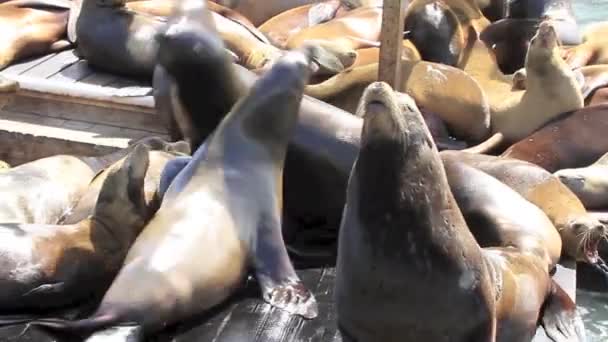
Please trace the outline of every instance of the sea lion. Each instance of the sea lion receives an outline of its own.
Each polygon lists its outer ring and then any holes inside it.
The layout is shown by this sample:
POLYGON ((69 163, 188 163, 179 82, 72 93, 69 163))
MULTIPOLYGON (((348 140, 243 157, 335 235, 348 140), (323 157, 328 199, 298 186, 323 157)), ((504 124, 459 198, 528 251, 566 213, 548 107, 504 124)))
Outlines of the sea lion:
POLYGON ((313 3, 318 0, 266 0, 263 4, 255 0, 211 0, 219 4, 232 9, 245 16, 257 27, 274 16, 290 9, 313 3))
POLYGON ((531 135, 514 144, 505 151, 502 156, 519 159, 533 163, 551 172, 555 172, 561 169, 584 167, 594 162, 608 151, 608 139, 604 141, 605 132, 608 127, 608 105, 600 105, 583 108, 573 112, 566 112, 531 135))
POLYGON ((287 10, 269 19, 259 26, 259 30, 268 37, 272 44, 285 50, 287 41, 294 35, 303 29, 328 21, 334 18, 342 5, 340 0, 327 0, 316 3, 313 3, 287 10))
POLYGON ((544 212, 536 206, 526 200, 516 192, 490 175, 458 161, 443 158, 443 162, 450 188, 471 232, 481 247, 513 247, 522 253, 535 255, 545 262, 549 271, 555 267, 560 258, 562 250, 562 242, 559 234, 544 212))
POLYGON ((478 0, 477 3, 485 17, 492 22, 505 18, 507 14, 508 5, 508 1, 504 0, 478 0))
MULTIPOLYGON (((379 63, 379 56, 380 48, 376 47, 369 48, 365 48, 356 50, 357 56, 353 64, 348 68, 350 69, 365 65, 379 63)), ((407 40, 402 40, 402 58, 412 61, 417 61, 421 60, 420 54, 416 48, 411 41, 407 40)))
POLYGON ((493 98, 499 101, 499 96, 508 97, 499 102, 491 103, 491 128, 493 136, 483 143, 466 150, 470 152, 484 153, 501 147, 505 147, 529 135, 552 119, 565 112, 582 108, 584 104, 580 86, 575 75, 561 58, 555 30, 551 23, 544 21, 539 27, 537 34, 533 37, 527 55, 525 64, 526 76, 526 91, 505 92, 503 87, 499 94, 495 94, 493 98))
POLYGON ((0 4, 0 31, 4 33, 0 47, 0 70, 19 60, 30 57, 63 50, 70 47, 70 43, 65 40, 66 30, 70 5, 70 1, 52 0, 15 0, 0 4))
MULTIPOLYGON (((238 63, 250 69, 262 68, 267 64, 277 59, 283 52, 270 45, 268 39, 259 31, 254 27, 250 27, 238 20, 225 17, 211 10, 212 19, 219 32, 220 36, 224 41, 227 49, 236 55, 238 63)), ((176 3, 168 0, 149 0, 145 1, 128 2, 124 5, 129 9, 139 13, 144 13, 165 18, 171 16, 175 8, 176 3)), ((212 2, 208 2, 206 6, 211 6, 222 7, 212 2)))
POLYGON ((3 266, 0 276, 1 289, 0 294, 0 307, 2 311, 29 310, 41 311, 47 309, 65 306, 93 296, 100 296, 105 291, 120 268, 129 248, 151 215, 145 205, 144 190, 144 178, 148 164, 148 148, 143 145, 137 145, 125 158, 111 166, 102 184, 91 215, 76 223, 67 225, 0 223, 0 233, 3 243, 0 249, 3 266))
POLYGON ((76 52, 91 65, 102 70, 116 74, 147 79, 152 77, 158 52, 158 42, 153 38, 164 26, 163 18, 150 15, 130 10, 125 6, 127 0, 74 0, 68 24, 68 37, 70 41, 77 44, 76 52))
POLYGON ((604 40, 593 40, 587 41, 578 46, 572 47, 564 52, 564 57, 569 66, 574 69, 589 65, 604 64, 608 64, 608 39, 604 40))
POLYGON ((591 92, 589 96, 586 98, 585 105, 588 106, 595 106, 604 104, 608 104, 608 87, 602 87, 600 88, 595 90, 591 92))
POLYGON ((571 0, 517 0, 508 2, 508 9, 507 18, 514 19, 531 19, 550 20, 556 28, 560 42, 565 45, 576 45, 582 43, 582 36, 578 27, 571 0))
POLYGON ((568 186, 573 193, 575 193, 587 209, 604 209, 608 207, 608 174, 606 169, 608 166, 608 153, 605 154, 592 164, 586 167, 580 168, 562 169, 554 173, 559 178, 561 182, 568 186))
MULTIPOLYGON (((476 81, 464 72, 456 68, 445 65, 423 61, 409 61, 402 58, 401 69, 403 82, 400 88, 415 99, 418 105, 424 109, 438 114, 447 125, 453 135, 458 138, 470 142, 481 141, 489 134, 490 122, 490 112, 486 96, 476 81)), ((306 94, 327 102, 352 113, 356 111, 358 101, 364 88, 371 83, 377 80, 379 63, 375 63, 347 70, 321 83, 306 87, 306 94)))
POLYGON ((368 47, 379 46, 380 35, 382 19, 382 7, 365 6, 354 9, 343 16, 330 21, 303 29, 289 38, 286 44, 286 48, 291 49, 302 47, 306 43, 312 41, 321 46, 325 46, 329 49, 336 45, 342 50, 354 50, 368 47))
POLYGON ((144 341, 144 336, 158 331, 166 326, 192 317, 222 302, 236 290, 246 275, 248 266, 253 266, 265 300, 289 312, 311 318, 317 316, 317 306, 314 297, 303 285, 293 269, 282 240, 280 219, 283 163, 288 144, 297 121, 298 108, 309 71, 309 57, 297 50, 285 55, 264 75, 258 80, 248 95, 240 101, 224 119, 202 149, 196 151, 192 160, 170 185, 165 195, 161 206, 131 247, 122 267, 97 309, 90 317, 80 321, 38 320, 32 323, 85 334, 120 324, 131 332, 126 336, 111 328, 95 334, 89 339, 108 335, 124 341, 144 341))
POLYGON ((84 156, 58 155, 40 159, 14 167, 0 174, 0 222, 7 223, 18 223, 57 224, 75 203, 87 188, 90 182, 97 173, 122 158, 138 144, 144 144, 155 150, 170 149, 171 145, 156 137, 150 137, 141 140, 126 148, 107 155, 95 157, 84 156))
POLYGON ((552 174, 538 166, 521 160, 455 151, 441 151, 442 160, 454 160, 462 162, 489 174, 513 189, 527 200, 544 211, 559 233, 562 239, 562 254, 573 259, 595 265, 601 262, 597 253, 597 246, 606 234, 606 228, 596 219, 587 213, 584 206, 576 196, 552 174))
MULTIPOLYGON (((179 157, 188 154, 173 151, 169 152, 161 151, 150 151, 148 157, 149 161, 144 181, 144 203, 149 212, 153 213, 159 208, 162 197, 160 191, 161 176, 169 162, 179 157)), ((98 197, 106 178, 112 173, 112 168, 107 168, 96 175, 75 205, 60 220, 59 224, 73 224, 82 220, 93 213, 98 197)))
POLYGON ((155 106, 168 127, 172 139, 183 139, 190 143, 192 150, 196 150, 230 110, 236 101, 247 92, 244 78, 254 78, 249 74, 238 74, 225 50, 225 46, 217 31, 216 26, 205 2, 192 8, 185 7, 189 2, 178 2, 175 12, 164 29, 155 37, 161 48, 158 55, 158 62, 153 79, 155 106), (201 79, 205 79, 208 86, 203 93, 199 87, 201 79))
POLYGON ((511 74, 524 67, 526 56, 531 39, 536 34, 539 23, 538 19, 501 19, 488 26, 480 35, 480 39, 484 41, 487 46, 491 47, 501 71, 506 74, 511 74))
POLYGON ((388 85, 377 83, 369 86, 362 99, 365 111, 360 150, 348 182, 347 199, 340 231, 336 272, 335 295, 338 325, 344 341, 488 341, 501 340, 524 341, 533 339, 540 315, 548 335, 558 338, 584 339, 584 331, 576 314, 574 303, 551 279, 542 260, 534 255, 528 255, 505 248, 481 249, 470 232, 450 190, 440 157, 420 114, 413 104, 407 112, 400 111, 388 85))
POLYGON ((471 0, 414 0, 408 7, 405 16, 405 29, 407 36, 417 48, 423 60, 454 66, 460 66, 467 49, 467 44, 471 30, 479 35, 490 23, 483 15, 476 2, 471 0))

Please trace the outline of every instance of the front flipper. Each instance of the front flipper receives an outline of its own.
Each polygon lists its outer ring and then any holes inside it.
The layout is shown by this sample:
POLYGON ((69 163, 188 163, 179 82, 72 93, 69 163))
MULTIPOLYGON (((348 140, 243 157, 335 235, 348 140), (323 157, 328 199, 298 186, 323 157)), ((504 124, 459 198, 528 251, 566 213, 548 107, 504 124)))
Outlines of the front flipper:
POLYGON ((262 217, 258 227, 257 242, 254 249, 254 265, 257 279, 260 285, 264 300, 273 306, 309 319, 315 318, 318 314, 317 303, 313 295, 304 285, 296 273, 290 260, 282 236, 279 217, 267 217, 262 217))
POLYGON ((547 336, 556 342, 579 342, 586 341, 585 330, 581 317, 577 313, 575 304, 564 290, 556 283, 552 280, 552 290, 545 302, 542 314, 541 323, 545 330, 547 336))

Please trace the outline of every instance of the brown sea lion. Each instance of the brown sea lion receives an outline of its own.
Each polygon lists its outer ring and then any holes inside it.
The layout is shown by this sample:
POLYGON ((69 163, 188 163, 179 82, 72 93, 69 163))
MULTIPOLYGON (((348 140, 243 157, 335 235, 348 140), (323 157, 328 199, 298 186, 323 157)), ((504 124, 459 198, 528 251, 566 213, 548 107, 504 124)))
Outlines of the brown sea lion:
POLYGON ((561 58, 555 30, 551 24, 545 21, 540 25, 537 33, 532 40, 527 54, 525 66, 526 72, 526 90, 509 92, 503 87, 492 98, 497 101, 491 104, 491 127, 493 135, 489 140, 477 146, 466 150, 470 152, 485 153, 492 150, 503 148, 529 135, 552 119, 565 112, 582 108, 584 104, 580 86, 574 74, 561 58), (500 97, 505 97, 501 102, 500 97))
POLYGON ((601 88, 608 86, 608 64, 601 64, 597 65, 584 66, 575 70, 575 72, 582 74, 582 86, 581 91, 586 104, 591 102, 591 98, 595 91, 601 88))
MULTIPOLYGON (((456 68, 440 64, 423 61, 410 61, 402 59, 401 71, 403 84, 400 88, 415 99, 417 104, 424 109, 438 114, 447 125, 453 135, 458 138, 471 142, 479 141, 489 135, 490 121, 489 107, 485 94, 477 82, 463 71, 456 68)), ((377 80, 378 74, 378 63, 347 70, 321 83, 306 87, 306 94, 322 100, 352 113, 356 111, 357 104, 363 90, 366 86, 377 80)))
POLYGON ((315 2, 318 0, 267 0, 262 3, 256 0, 211 0, 219 4, 232 9, 245 16, 257 27, 266 21, 278 14, 294 8, 310 4, 315 2))
MULTIPOLYGON (((357 56, 355 62, 348 68, 355 68, 361 66, 370 64, 379 63, 379 56, 380 48, 376 47, 372 47, 370 48, 365 48, 356 50, 357 56)), ((417 61, 421 60, 421 57, 415 46, 408 40, 402 40, 402 58, 412 61, 417 61)))
POLYGON ((0 32, 4 33, 0 45, 0 70, 15 62, 26 58, 63 50, 70 47, 70 43, 65 40, 70 5, 70 1, 52 0, 15 0, 0 4, 0 32))
POLYGON ((562 169, 554 173, 559 178, 561 182, 568 186, 573 193, 575 193, 587 209, 604 209, 608 208, 608 154, 605 154, 592 164, 586 167, 580 168, 576 168, 562 169))
POLYGON ((530 202, 544 211, 559 233, 562 239, 562 252, 565 256, 597 266, 601 261, 597 253, 597 246, 606 234, 606 228, 596 219, 587 213, 584 206, 576 196, 552 174, 538 166, 521 160, 455 151, 441 151, 442 160, 456 160, 484 171, 510 187, 530 202))
POLYGON ((197 150, 192 160, 171 184, 165 195, 161 207, 144 229, 130 249, 123 266, 95 312, 88 318, 79 321, 39 320, 32 323, 85 334, 104 328, 89 339, 109 335, 113 341, 143 341, 145 336, 158 331, 169 325, 191 317, 221 303, 241 285, 250 265, 254 269, 265 300, 278 308, 312 319, 318 314, 315 298, 302 284, 291 264, 281 237, 281 212, 282 170, 287 146, 297 121, 298 109, 309 68, 309 57, 296 51, 287 54, 256 82, 250 93, 236 105, 221 123, 202 149, 197 150), (130 333, 122 334, 121 329, 127 329, 130 333), (116 331, 110 327, 120 325, 116 331))
POLYGON ((303 29, 328 21, 334 18, 341 7, 343 7, 340 0, 328 0, 315 3, 313 3, 287 10, 269 19, 259 26, 259 30, 267 36, 274 45, 280 48, 285 49, 288 40, 294 35, 303 29))
POLYGON ((331 48, 331 46, 337 45, 344 50, 354 50, 368 47, 379 46, 382 17, 382 8, 369 6, 354 9, 343 16, 324 23, 309 27, 301 30, 290 38, 286 44, 286 48, 291 49, 298 48, 311 41, 317 44, 331 48))
POLYGON ((445 158, 443 160, 450 188, 471 232, 481 247, 513 247, 522 253, 535 255, 545 262, 549 271, 555 267, 560 258, 562 250, 562 243, 560 235, 544 212, 507 186, 490 175, 458 161, 445 158))
POLYGON ((608 64, 608 39, 604 40, 591 40, 569 49, 564 52, 564 57, 569 66, 574 69, 589 65, 604 64, 608 64))
POLYGON ((524 160, 540 166, 550 172, 555 172, 561 169, 584 167, 594 162, 608 151, 608 140, 603 139, 608 128, 608 105, 599 105, 583 108, 573 112, 565 113, 529 136, 514 144, 505 151, 502 156, 524 160))
MULTIPOLYGON (((160 151, 150 151, 148 157, 149 161, 144 181, 144 202, 146 207, 152 213, 156 211, 160 206, 161 196, 159 191, 161 176, 167 164, 179 156, 187 155, 185 153, 160 151)), ((100 192, 106 179, 112 172, 113 168, 109 168, 102 171, 95 176, 74 207, 69 210, 60 220, 59 224, 73 224, 82 220, 93 213, 100 192)))
POLYGON ((14 312, 18 310, 42 310, 59 307, 74 303, 93 295, 100 296, 105 291, 120 268, 129 248, 151 215, 145 205, 144 190, 144 178, 148 164, 148 148, 143 145, 137 145, 125 158, 113 165, 102 183, 96 203, 91 215, 78 222, 68 225, 31 224, 13 223, 0 223, 0 234, 2 238, 0 249, 3 266, 0 276, 0 310, 14 312))
POLYGON ((155 150, 172 147, 160 138, 151 137, 143 139, 127 148, 107 155, 95 157, 64 155, 58 155, 37 160, 11 168, 0 174, 0 222, 9 223, 57 224, 75 203, 87 188, 90 182, 97 173, 122 158, 138 144, 144 144, 155 150))
POLYGON ((340 231, 335 289, 338 326, 345 342, 398 341, 527 341, 533 338, 540 316, 548 334, 557 338, 580 340, 585 338, 573 301, 551 280, 543 259, 504 248, 481 249, 470 232, 450 190, 440 157, 421 116, 414 106, 408 111, 401 113, 389 86, 377 83, 367 89, 362 99, 365 109, 361 148, 349 179, 346 204, 340 231))

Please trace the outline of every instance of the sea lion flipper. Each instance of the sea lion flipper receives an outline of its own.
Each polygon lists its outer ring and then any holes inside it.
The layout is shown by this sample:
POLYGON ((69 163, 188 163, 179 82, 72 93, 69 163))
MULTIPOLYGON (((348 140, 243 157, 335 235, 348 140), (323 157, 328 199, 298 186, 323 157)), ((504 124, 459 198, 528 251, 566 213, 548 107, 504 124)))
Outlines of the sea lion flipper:
POLYGON ((541 322, 547 335, 555 342, 580 341, 586 341, 585 331, 583 323, 581 318, 576 311, 576 306, 565 291, 556 283, 552 280, 552 290, 546 300, 541 322))
POLYGON ((257 244, 255 250, 254 265, 256 272, 256 277, 260 285, 263 299, 270 304, 291 313, 296 314, 309 319, 315 318, 318 314, 318 309, 316 300, 314 296, 304 285, 295 271, 288 256, 287 251, 281 235, 281 228, 275 226, 280 224, 278 219, 270 219, 262 223, 258 231, 257 244))
POLYGON ((328 21, 334 18, 337 11, 340 5, 339 2, 320 2, 322 3, 317 3, 311 6, 309 10, 308 17, 308 22, 309 26, 314 26, 328 21))
POLYGON ((319 70, 315 72, 318 75, 336 75, 352 65, 355 61, 358 55, 355 50, 341 48, 336 45, 326 43, 321 41, 309 40, 305 44, 310 50, 312 55, 311 56, 315 64, 319 66, 319 70))

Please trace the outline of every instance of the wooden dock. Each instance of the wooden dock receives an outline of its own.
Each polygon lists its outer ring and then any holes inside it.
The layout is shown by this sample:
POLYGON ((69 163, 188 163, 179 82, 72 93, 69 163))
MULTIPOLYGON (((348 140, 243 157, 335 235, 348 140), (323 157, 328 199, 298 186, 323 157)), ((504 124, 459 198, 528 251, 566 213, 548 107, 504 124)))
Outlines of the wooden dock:
POLYGON ((102 154, 126 146, 129 140, 151 135, 166 136, 166 130, 155 113, 151 85, 117 76, 95 71, 89 67, 85 61, 78 58, 71 49, 22 62, 0 71, 0 75, 19 82, 21 89, 4 106, 0 106, 0 156, 0 160, 6 160, 14 165, 47 156, 60 153, 102 154))

